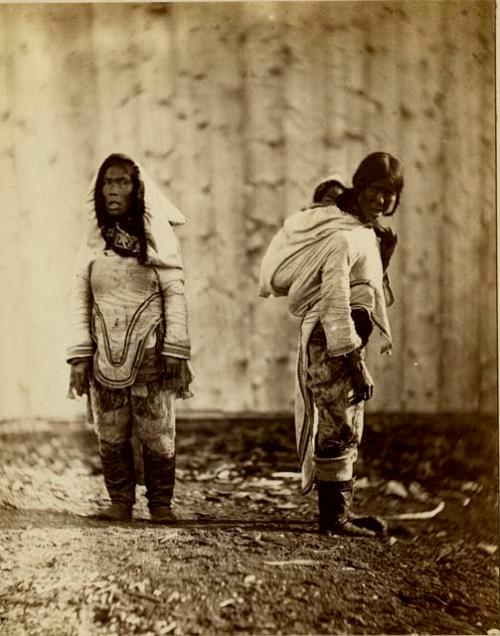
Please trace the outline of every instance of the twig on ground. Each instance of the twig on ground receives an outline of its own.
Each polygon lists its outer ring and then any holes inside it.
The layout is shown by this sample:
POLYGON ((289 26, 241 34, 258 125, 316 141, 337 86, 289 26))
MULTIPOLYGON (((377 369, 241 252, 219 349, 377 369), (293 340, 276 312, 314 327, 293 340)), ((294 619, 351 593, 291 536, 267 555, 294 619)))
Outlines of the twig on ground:
POLYGON ((17 604, 22 604, 28 606, 40 606, 45 604, 41 601, 33 601, 23 598, 11 595, 1 595, 0 601, 5 601, 17 604))
POLYGON ((393 520, 423 520, 430 519, 434 517, 440 513, 445 507, 445 503, 442 501, 433 509, 428 511, 403 513, 395 515, 388 516, 387 518, 393 520))
POLYGON ((160 603, 162 599, 148 594, 132 591, 129 590, 125 590, 126 594, 155 603, 160 603))

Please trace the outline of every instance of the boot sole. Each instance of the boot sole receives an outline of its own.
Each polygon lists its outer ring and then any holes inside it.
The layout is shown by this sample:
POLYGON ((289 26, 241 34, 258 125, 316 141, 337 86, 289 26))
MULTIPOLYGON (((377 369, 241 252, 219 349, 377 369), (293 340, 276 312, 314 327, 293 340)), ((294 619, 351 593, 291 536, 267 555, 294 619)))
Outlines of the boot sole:
POLYGON ((177 522, 177 518, 173 517, 165 517, 155 518, 151 517, 150 521, 152 522, 150 523, 163 524, 174 524, 177 522))
POLYGON ((99 520, 106 521, 128 521, 132 520, 132 516, 127 516, 119 517, 104 515, 95 515, 95 518, 99 520))
POLYGON ((357 526, 350 522, 345 522, 347 523, 338 526, 325 528, 320 526, 319 533, 329 536, 343 536, 357 538, 375 538, 379 535, 372 530, 362 527, 357 526))

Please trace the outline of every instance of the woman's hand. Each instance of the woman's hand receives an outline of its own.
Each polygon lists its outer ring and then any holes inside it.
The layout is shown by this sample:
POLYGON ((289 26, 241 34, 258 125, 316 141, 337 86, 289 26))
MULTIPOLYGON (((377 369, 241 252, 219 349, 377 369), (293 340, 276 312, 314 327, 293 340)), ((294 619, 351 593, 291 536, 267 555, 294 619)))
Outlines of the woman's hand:
POLYGON ((90 369, 89 360, 85 359, 72 362, 71 366, 69 388, 70 393, 71 395, 73 388, 78 396, 89 393, 90 377, 90 369))
POLYGON ((162 388, 174 392, 176 396, 185 399, 192 396, 189 386, 193 379, 188 360, 183 358, 179 358, 172 356, 162 355, 162 388))
POLYGON ((167 379, 174 379, 180 377, 181 369, 183 360, 179 358, 171 356, 165 355, 162 356, 164 377, 167 379))
POLYGON ((345 355, 346 362, 352 379, 354 394, 350 402, 351 406, 365 400, 372 399, 374 386, 373 380, 360 352, 356 350, 345 355))
POLYGON ((384 227, 377 225, 373 228, 380 242, 380 249, 383 269, 384 273, 386 271, 397 244, 398 240, 397 234, 389 227, 384 227))

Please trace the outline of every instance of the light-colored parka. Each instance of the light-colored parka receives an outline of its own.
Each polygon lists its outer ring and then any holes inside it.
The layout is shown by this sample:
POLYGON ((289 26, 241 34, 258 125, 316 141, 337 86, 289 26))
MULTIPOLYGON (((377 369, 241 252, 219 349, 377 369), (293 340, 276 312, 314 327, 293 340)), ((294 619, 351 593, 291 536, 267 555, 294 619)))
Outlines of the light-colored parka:
POLYGON ((147 258, 145 264, 139 264, 136 257, 123 257, 108 249, 97 223, 93 195, 97 174, 91 183, 87 214, 88 230, 78 257, 78 264, 73 286, 71 314, 71 334, 67 350, 67 361, 79 358, 93 358, 93 373, 98 382, 109 388, 124 388, 134 383, 146 351, 157 346, 162 354, 185 359, 190 359, 190 346, 187 324, 187 312, 184 291, 184 274, 180 246, 172 226, 185 223, 186 219, 161 192, 141 166, 138 166, 144 189, 145 213, 144 222, 147 241, 147 258))

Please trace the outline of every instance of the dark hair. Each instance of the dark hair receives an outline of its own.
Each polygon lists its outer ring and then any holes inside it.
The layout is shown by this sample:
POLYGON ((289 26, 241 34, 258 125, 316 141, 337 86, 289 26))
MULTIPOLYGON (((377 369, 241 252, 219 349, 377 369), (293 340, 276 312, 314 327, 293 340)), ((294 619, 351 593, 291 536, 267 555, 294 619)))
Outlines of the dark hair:
POLYGON ((353 188, 347 190, 338 197, 336 201, 337 206, 344 211, 350 212, 355 205, 358 194, 372 183, 382 180, 389 180, 391 183, 396 193, 396 199, 392 210, 385 215, 390 217, 396 210, 399 204, 401 191, 402 191, 404 184, 402 165, 399 160, 388 153, 382 152, 375 152, 365 157, 358 167, 352 178, 353 188))
POLYGON ((101 165, 98 172, 93 195, 96 218, 102 236, 106 240, 105 232, 114 225, 116 219, 107 213, 103 191, 104 178, 107 170, 114 166, 125 166, 131 169, 130 175, 132 180, 133 188, 131 198, 131 208, 125 217, 119 219, 123 229, 137 237, 139 241, 139 248, 138 262, 145 264, 147 257, 147 243, 144 225, 145 208, 144 195, 144 185, 140 177, 140 171, 134 161, 124 154, 115 153, 108 156, 101 165))

